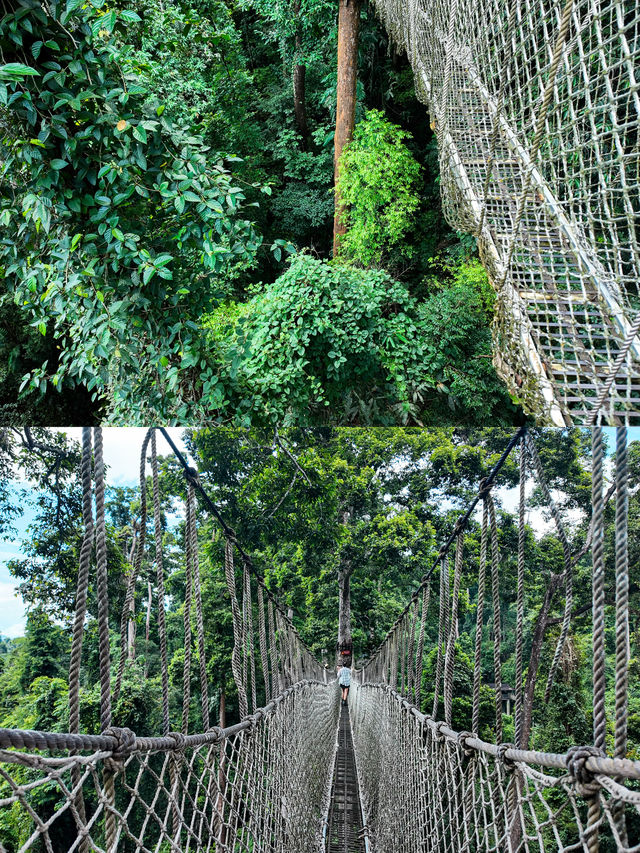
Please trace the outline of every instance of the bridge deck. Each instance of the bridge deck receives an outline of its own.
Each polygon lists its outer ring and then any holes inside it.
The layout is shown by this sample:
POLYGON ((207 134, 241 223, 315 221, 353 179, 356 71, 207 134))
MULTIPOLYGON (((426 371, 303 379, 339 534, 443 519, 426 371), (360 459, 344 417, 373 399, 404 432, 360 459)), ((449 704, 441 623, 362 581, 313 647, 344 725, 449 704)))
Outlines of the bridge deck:
POLYGON ((351 733, 348 705, 341 707, 339 724, 338 745, 333 780, 331 803, 328 819, 328 829, 326 853, 364 853, 363 827, 353 743, 351 733))

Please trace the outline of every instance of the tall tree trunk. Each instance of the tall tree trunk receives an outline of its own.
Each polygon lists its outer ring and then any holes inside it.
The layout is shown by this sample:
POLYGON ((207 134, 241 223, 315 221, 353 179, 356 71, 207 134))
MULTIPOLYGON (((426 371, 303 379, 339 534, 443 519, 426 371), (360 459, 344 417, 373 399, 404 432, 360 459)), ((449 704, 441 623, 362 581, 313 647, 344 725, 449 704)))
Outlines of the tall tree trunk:
POLYGON ((300 17, 300 7, 299 0, 295 0, 293 7, 293 12, 296 23, 295 45, 296 49, 296 59, 293 69, 293 87, 295 120, 298 131, 301 137, 301 146, 304 151, 308 150, 310 146, 310 135, 306 112, 306 66, 299 61, 302 55, 302 29, 300 17))
MULTIPOLYGON (((345 144, 351 140, 353 134, 355 119, 359 25, 361 0, 339 0, 337 91, 336 126, 334 142, 334 183, 337 184, 339 173, 339 161, 345 144)), ((333 251, 334 257, 338 254, 341 235, 345 233, 346 227, 343 221, 343 209, 338 193, 335 194, 335 204, 333 240, 333 251)))

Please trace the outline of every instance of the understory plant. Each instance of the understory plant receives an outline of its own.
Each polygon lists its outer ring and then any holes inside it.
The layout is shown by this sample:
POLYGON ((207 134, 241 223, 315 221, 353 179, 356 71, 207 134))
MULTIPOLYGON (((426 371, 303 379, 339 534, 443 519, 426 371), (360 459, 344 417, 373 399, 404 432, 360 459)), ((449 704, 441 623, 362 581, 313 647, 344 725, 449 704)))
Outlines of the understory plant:
POLYGON ((382 270, 366 270, 344 263, 324 262, 305 254, 296 254, 285 273, 274 283, 263 286, 238 313, 225 308, 223 322, 218 313, 208 321, 212 331, 212 347, 226 364, 222 383, 232 391, 229 398, 234 417, 250 422, 320 423, 337 420, 350 423, 438 423, 456 421, 481 424, 487 416, 499 422, 511 422, 515 409, 492 367, 487 292, 477 285, 483 274, 478 263, 461 268, 449 287, 418 303, 404 285, 382 270))

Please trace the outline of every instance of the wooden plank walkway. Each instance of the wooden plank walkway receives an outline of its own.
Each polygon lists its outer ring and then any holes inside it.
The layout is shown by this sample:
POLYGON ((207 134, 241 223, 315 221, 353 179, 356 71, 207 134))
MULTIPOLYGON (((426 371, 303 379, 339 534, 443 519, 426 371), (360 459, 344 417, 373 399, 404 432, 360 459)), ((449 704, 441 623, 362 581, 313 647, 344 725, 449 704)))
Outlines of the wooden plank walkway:
POLYGON ((361 808, 353 744, 351 733, 348 705, 342 705, 339 722, 338 743, 332 789, 331 804, 328 819, 328 829, 326 853, 364 853, 365 849, 361 808))

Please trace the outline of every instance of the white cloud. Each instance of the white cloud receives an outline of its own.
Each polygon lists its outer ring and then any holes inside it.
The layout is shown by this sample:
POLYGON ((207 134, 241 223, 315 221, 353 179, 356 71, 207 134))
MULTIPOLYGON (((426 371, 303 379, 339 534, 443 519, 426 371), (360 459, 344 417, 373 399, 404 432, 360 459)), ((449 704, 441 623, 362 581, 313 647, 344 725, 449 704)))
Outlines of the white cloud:
POLYGON ((13 583, 0 582, 0 634, 10 637, 14 637, 21 636, 24 632, 24 627, 26 619, 25 614, 25 608, 21 599, 17 597, 13 583))
MULTIPOLYGON (((103 432, 104 454, 105 463, 108 467, 107 474, 107 484, 119 486, 132 486, 138 484, 141 445, 147 428, 139 427, 104 427, 103 432)), ((185 453, 185 446, 182 437, 184 430, 180 428, 169 428, 168 431, 179 450, 185 453)), ((52 428, 57 431, 63 432, 80 442, 82 435, 82 427, 69 427, 67 428, 52 428)), ((158 455, 169 455, 172 451, 163 436, 158 434, 157 439, 158 455)))

